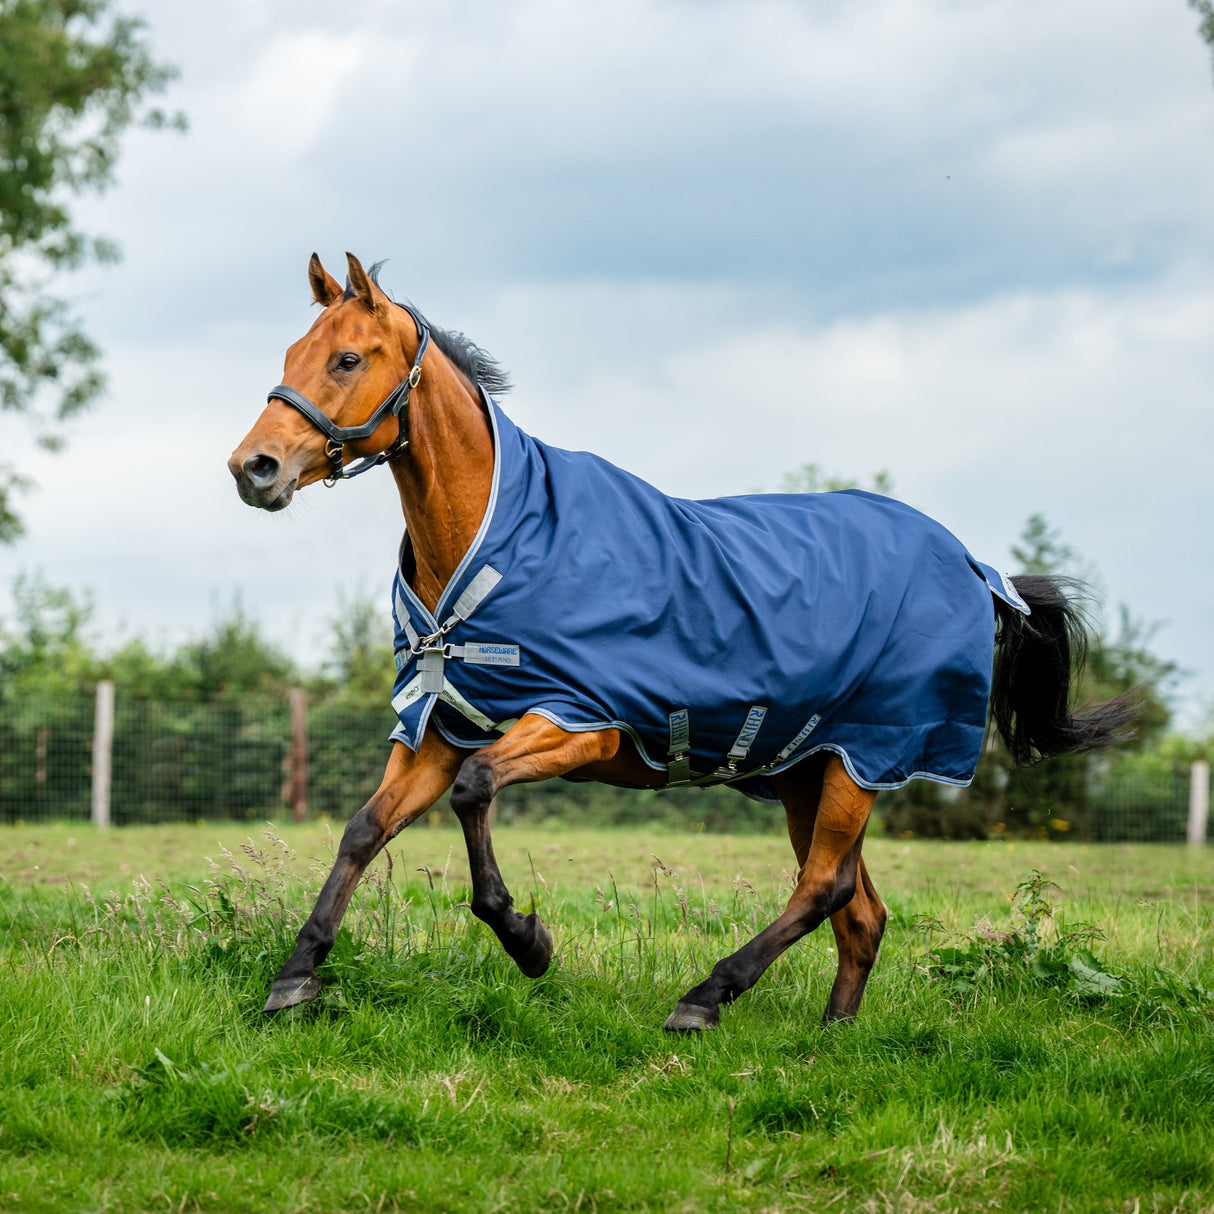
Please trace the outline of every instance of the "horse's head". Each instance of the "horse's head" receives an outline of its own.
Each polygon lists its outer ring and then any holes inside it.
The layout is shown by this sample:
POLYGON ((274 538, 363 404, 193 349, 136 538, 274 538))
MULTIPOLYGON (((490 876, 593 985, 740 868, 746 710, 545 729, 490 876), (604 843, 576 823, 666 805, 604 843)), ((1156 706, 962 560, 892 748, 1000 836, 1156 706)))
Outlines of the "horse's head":
POLYGON ((228 465, 244 502, 273 512, 287 507, 297 489, 336 474, 345 455, 368 456, 383 452, 403 436, 404 420, 390 411, 365 437, 334 442, 321 428, 326 419, 340 429, 366 425, 379 405, 409 378, 410 358, 405 342, 418 339, 408 312, 392 303, 354 256, 348 253, 349 285, 344 291, 313 253, 307 270, 314 298, 324 309, 307 333, 288 349, 280 388, 255 423, 231 456, 228 465), (311 421, 304 406, 313 407, 324 417, 311 421))

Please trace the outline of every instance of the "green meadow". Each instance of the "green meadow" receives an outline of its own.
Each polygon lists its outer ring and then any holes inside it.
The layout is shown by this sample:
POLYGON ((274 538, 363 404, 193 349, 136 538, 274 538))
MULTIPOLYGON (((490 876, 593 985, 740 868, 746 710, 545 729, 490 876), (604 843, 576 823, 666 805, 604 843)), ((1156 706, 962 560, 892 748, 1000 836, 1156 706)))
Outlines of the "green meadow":
POLYGON ((315 893, 334 844, 324 824, 254 829, 225 823, 96 831, 81 823, 0 828, 0 1211, 974 1211, 1214 1211, 1214 852, 1147 846, 869 841, 865 856, 891 915, 883 951, 856 1024, 819 1025, 835 963, 828 926, 794 946, 707 1036, 671 1037, 660 1026, 679 995, 780 910, 791 882, 791 850, 781 837, 501 827, 495 844, 518 906, 535 903, 557 940, 554 967, 537 982, 520 976, 466 906, 470 894, 460 835, 420 824, 394 842, 364 883, 323 973, 327 986, 315 1004, 271 1020, 259 1008, 315 893))

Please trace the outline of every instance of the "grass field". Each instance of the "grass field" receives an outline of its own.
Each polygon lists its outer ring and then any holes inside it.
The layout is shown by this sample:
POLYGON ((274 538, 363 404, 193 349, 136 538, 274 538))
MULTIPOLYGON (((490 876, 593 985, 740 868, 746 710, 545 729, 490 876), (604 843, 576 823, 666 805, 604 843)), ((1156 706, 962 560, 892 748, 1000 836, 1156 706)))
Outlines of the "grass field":
POLYGON ((0 828, 0 1210, 103 1211, 701 1211, 1212 1211, 1214 1207, 1214 854, 1159 847, 870 841, 865 853, 892 920, 859 1022, 819 1027, 835 961, 828 927, 794 947, 724 1018, 717 1034, 673 1039, 660 1026, 679 994, 783 906, 791 852, 780 838, 502 828, 496 849, 519 906, 533 898, 555 935, 559 959, 542 980, 523 979, 468 911, 467 870, 458 834, 415 827, 376 865, 323 972, 327 988, 315 1005, 270 1021, 258 1009, 314 893, 330 847, 325 826, 281 827, 281 841, 226 824, 109 831, 61 825, 0 828), (1035 869, 1056 886, 1021 879, 1035 869))

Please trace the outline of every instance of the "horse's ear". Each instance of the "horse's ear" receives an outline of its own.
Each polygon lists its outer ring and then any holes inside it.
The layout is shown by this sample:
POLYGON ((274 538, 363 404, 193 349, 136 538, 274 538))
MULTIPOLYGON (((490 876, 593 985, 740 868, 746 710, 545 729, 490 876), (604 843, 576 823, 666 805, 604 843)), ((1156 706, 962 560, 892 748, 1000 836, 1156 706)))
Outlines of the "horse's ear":
POLYGON ((317 253, 313 252, 309 261, 308 270, 309 283, 311 285, 314 301, 325 307, 340 299, 343 293, 340 285, 323 267, 317 253))
POLYGON ((364 269, 359 260, 354 254, 347 252, 349 290, 354 297, 362 301, 372 313, 379 314, 384 313, 390 301, 384 292, 371 279, 364 269))

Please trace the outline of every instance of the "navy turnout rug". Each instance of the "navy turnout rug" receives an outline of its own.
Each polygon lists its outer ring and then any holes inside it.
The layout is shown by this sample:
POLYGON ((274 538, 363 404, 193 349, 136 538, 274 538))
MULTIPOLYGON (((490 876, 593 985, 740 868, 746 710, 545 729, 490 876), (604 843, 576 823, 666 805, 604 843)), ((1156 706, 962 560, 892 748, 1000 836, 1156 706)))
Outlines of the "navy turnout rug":
POLYGON ((619 727, 631 736, 643 760, 674 784, 730 782, 751 795, 771 798, 765 778, 824 748, 839 753, 855 781, 866 788, 894 788, 916 777, 964 785, 972 779, 985 728, 995 626, 992 594, 1027 612, 1007 578, 977 561, 945 528, 900 502, 860 491, 746 496, 697 501, 673 498, 592 454, 557 449, 526 435, 489 401, 496 457, 489 504, 481 528, 432 614, 407 586, 412 552, 406 535, 393 589, 397 676, 392 703, 400 722, 392 736, 416 750, 429 727, 462 748, 489 745, 526 712, 541 714, 569 731, 619 727))

